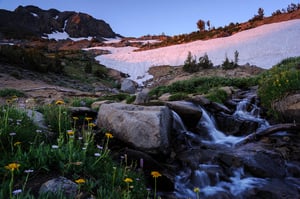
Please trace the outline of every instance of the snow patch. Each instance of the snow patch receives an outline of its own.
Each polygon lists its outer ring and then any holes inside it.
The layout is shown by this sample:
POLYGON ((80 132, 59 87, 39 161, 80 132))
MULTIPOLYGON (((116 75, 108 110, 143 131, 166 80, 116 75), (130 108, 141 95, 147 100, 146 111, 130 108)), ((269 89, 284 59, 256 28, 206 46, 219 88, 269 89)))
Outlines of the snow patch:
POLYGON ((268 69, 282 60, 289 57, 300 56, 300 41, 299 37, 300 29, 300 19, 283 22, 270 24, 247 30, 233 35, 229 37, 213 39, 204 41, 201 40, 188 43, 170 46, 151 50, 133 52, 138 48, 130 47, 122 47, 118 48, 110 47, 95 47, 98 49, 108 50, 112 53, 95 57, 99 62, 109 68, 115 69, 130 75, 129 78, 140 84, 153 77, 148 74, 149 67, 164 65, 178 66, 183 64, 187 57, 189 51, 198 58, 207 53, 214 65, 220 65, 224 61, 226 56, 230 59, 234 59, 234 52, 239 51, 239 64, 245 64, 247 63, 258 66, 262 68, 268 69))
POLYGON ((30 14, 34 16, 35 17, 40 17, 35 13, 31 12, 30 14))

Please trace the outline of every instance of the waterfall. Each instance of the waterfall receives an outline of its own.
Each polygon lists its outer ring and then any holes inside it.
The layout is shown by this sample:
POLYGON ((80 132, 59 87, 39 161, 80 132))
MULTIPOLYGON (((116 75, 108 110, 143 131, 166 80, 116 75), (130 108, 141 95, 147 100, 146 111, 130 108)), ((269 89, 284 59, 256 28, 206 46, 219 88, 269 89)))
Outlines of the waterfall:
MULTIPOLYGON (((211 163, 211 160, 204 163, 200 163, 197 169, 193 170, 186 168, 177 175, 175 179, 175 193, 177 198, 199 198, 193 190, 197 186, 200 190, 200 198, 243 198, 243 195, 248 191, 263 186, 267 180, 245 175, 243 167, 237 168, 232 170, 230 175, 226 181, 220 179, 220 172, 222 172, 222 168, 218 165, 211 163)), ((202 116, 197 125, 200 133, 198 134, 188 131, 180 117, 177 113, 173 111, 174 125, 174 129, 179 133, 186 135, 193 140, 198 139, 199 143, 219 144, 218 145, 231 148, 236 143, 240 141, 244 137, 229 136, 218 130, 215 120, 205 109, 200 106, 196 106, 202 111, 202 116)), ((235 117, 259 122, 260 128, 264 128, 268 126, 267 122, 259 117, 259 108, 255 105, 251 105, 251 109, 249 111, 249 100, 246 99, 239 102, 233 116, 235 117)), ((190 104, 191 106, 195 106, 194 104, 190 104)))
POLYGON ((250 99, 249 98, 245 98, 238 103, 236 107, 236 110, 233 115, 234 117, 239 118, 245 120, 253 121, 258 123, 259 124, 259 128, 260 130, 265 128, 269 126, 269 123, 264 119, 260 118, 260 109, 256 104, 250 103, 250 99))
MULTIPOLYGON (((220 199, 220 195, 226 198, 234 198, 243 199, 243 193, 254 188, 262 187, 267 181, 267 180, 259 178, 244 176, 244 170, 241 166, 241 168, 234 169, 233 174, 229 179, 229 181, 218 181, 218 173, 215 174, 215 183, 212 183, 206 171, 200 170, 196 170, 193 172, 189 171, 183 172, 178 176, 176 178, 176 187, 177 191, 176 193, 176 197, 181 198, 197 198, 196 193, 192 191, 194 187, 198 187, 201 191, 201 198, 207 198, 205 197, 213 198, 215 197, 220 199)), ((212 168, 216 165, 211 165, 212 168)), ((205 165, 208 167, 210 165, 205 165)))
POLYGON ((242 139, 241 137, 231 136, 232 135, 228 136, 226 135, 222 132, 217 129, 215 122, 213 117, 209 116, 209 115, 206 110, 200 107, 202 111, 202 116, 197 126, 198 127, 201 129, 206 131, 209 135, 214 143, 230 145, 233 145, 238 142, 242 139))

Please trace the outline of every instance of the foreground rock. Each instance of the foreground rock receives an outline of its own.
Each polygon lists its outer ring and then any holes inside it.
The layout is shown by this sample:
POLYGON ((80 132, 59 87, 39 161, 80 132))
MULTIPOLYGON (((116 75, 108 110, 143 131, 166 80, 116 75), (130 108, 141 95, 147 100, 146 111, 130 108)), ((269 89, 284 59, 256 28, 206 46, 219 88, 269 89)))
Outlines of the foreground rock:
POLYGON ((296 93, 287 95, 286 97, 278 101, 273 104, 274 109, 278 111, 287 122, 295 122, 300 123, 300 92, 296 93))
POLYGON ((113 103, 109 104, 104 104, 99 108, 97 123, 99 127, 102 127, 112 132, 115 137, 131 145, 137 149, 153 153, 160 152, 167 153, 169 146, 169 136, 171 129, 172 121, 171 116, 171 112, 168 107, 162 106, 145 106, 131 105, 119 103, 113 103))
POLYGON ((50 180, 46 182, 40 187, 39 194, 41 195, 50 193, 56 195, 62 192, 64 196, 71 198, 73 198, 76 196, 77 190, 77 184, 70 180, 64 177, 59 177, 50 180))

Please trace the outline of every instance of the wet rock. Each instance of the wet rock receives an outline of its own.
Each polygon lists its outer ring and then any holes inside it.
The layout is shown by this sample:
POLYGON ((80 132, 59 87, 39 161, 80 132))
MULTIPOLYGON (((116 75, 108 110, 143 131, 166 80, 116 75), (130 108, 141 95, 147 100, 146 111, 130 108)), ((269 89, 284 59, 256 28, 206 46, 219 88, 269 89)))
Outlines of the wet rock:
POLYGON ((222 113, 219 113, 215 114, 215 118, 218 125, 218 128, 225 133, 229 135, 241 136, 242 135, 247 135, 253 132, 259 127, 259 123, 255 121, 245 120, 238 118, 235 117, 231 115, 227 114, 220 112, 222 113))
POLYGON ((175 101, 171 102, 166 102, 166 106, 173 110, 180 116, 184 123, 187 127, 195 127, 201 118, 202 117, 202 113, 201 109, 200 109, 192 104, 192 103, 180 101, 175 101))
POLYGON ((50 180, 42 184, 41 188, 40 186, 39 195, 48 193, 57 194, 62 192, 66 197, 71 198, 75 198, 77 191, 77 184, 74 182, 64 177, 59 177, 50 180))
POLYGON ((254 190, 254 194, 253 195, 257 198, 265 198, 280 199, 284 198, 289 199, 300 198, 299 188, 300 186, 299 179, 295 179, 291 178, 292 179, 271 179, 262 184, 261 188, 259 189, 254 190))
POLYGON ((104 104, 99 108, 97 123, 99 127, 102 127, 112 131, 115 137, 139 149, 140 150, 155 153, 159 151, 165 153, 168 151, 169 145, 169 139, 172 122, 170 108, 163 106, 143 106, 133 105, 118 103, 114 103, 110 104, 104 104))

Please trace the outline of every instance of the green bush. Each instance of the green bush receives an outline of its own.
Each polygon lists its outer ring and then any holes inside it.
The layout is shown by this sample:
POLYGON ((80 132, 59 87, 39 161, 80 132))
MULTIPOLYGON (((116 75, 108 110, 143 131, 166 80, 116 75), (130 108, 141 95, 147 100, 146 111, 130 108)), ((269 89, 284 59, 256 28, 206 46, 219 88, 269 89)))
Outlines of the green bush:
POLYGON ((192 56, 191 52, 188 52, 188 54, 186 60, 184 61, 183 70, 187 72, 191 73, 199 71, 199 68, 197 64, 196 58, 192 56))
POLYGON ((176 93, 172 95, 169 97, 170 102, 171 101, 184 100, 188 98, 188 95, 185 93, 176 93))
POLYGON ((217 89, 212 89, 206 96, 208 99, 214 102, 224 103, 226 100, 228 96, 226 92, 227 91, 225 91, 222 89, 215 88, 217 89))
POLYGON ((0 97, 14 97, 12 96, 20 97, 24 97, 25 95, 25 93, 21 91, 15 89, 5 88, 6 89, 1 89, 0 92, 0 97))
POLYGON ((88 97, 84 98, 74 98, 71 103, 71 106, 76 107, 80 107, 84 106, 87 107, 91 107, 92 103, 94 103, 96 100, 92 98, 87 98, 88 97))
POLYGON ((235 78, 219 77, 215 76, 213 77, 200 77, 194 78, 187 80, 182 81, 178 81, 170 85, 157 87, 153 89, 149 92, 149 95, 153 97, 158 97, 162 95, 164 93, 185 93, 189 94, 194 93, 199 93, 204 94, 208 93, 210 89, 215 88, 217 88, 221 86, 232 86, 244 89, 253 86, 258 85, 258 77, 240 78, 235 78))
POLYGON ((272 108, 272 103, 277 100, 283 98, 287 94, 291 92, 300 91, 300 57, 294 57, 286 59, 279 63, 269 70, 265 72, 260 76, 258 93, 263 105, 268 108, 272 108))
POLYGON ((52 58, 46 57, 41 49, 37 48, 24 48, 16 46, 5 45, 1 45, 0 48, 0 61, 13 65, 24 68, 44 73, 49 72, 60 73, 64 71, 64 66, 60 64, 59 59, 56 55, 54 58, 52 58))

